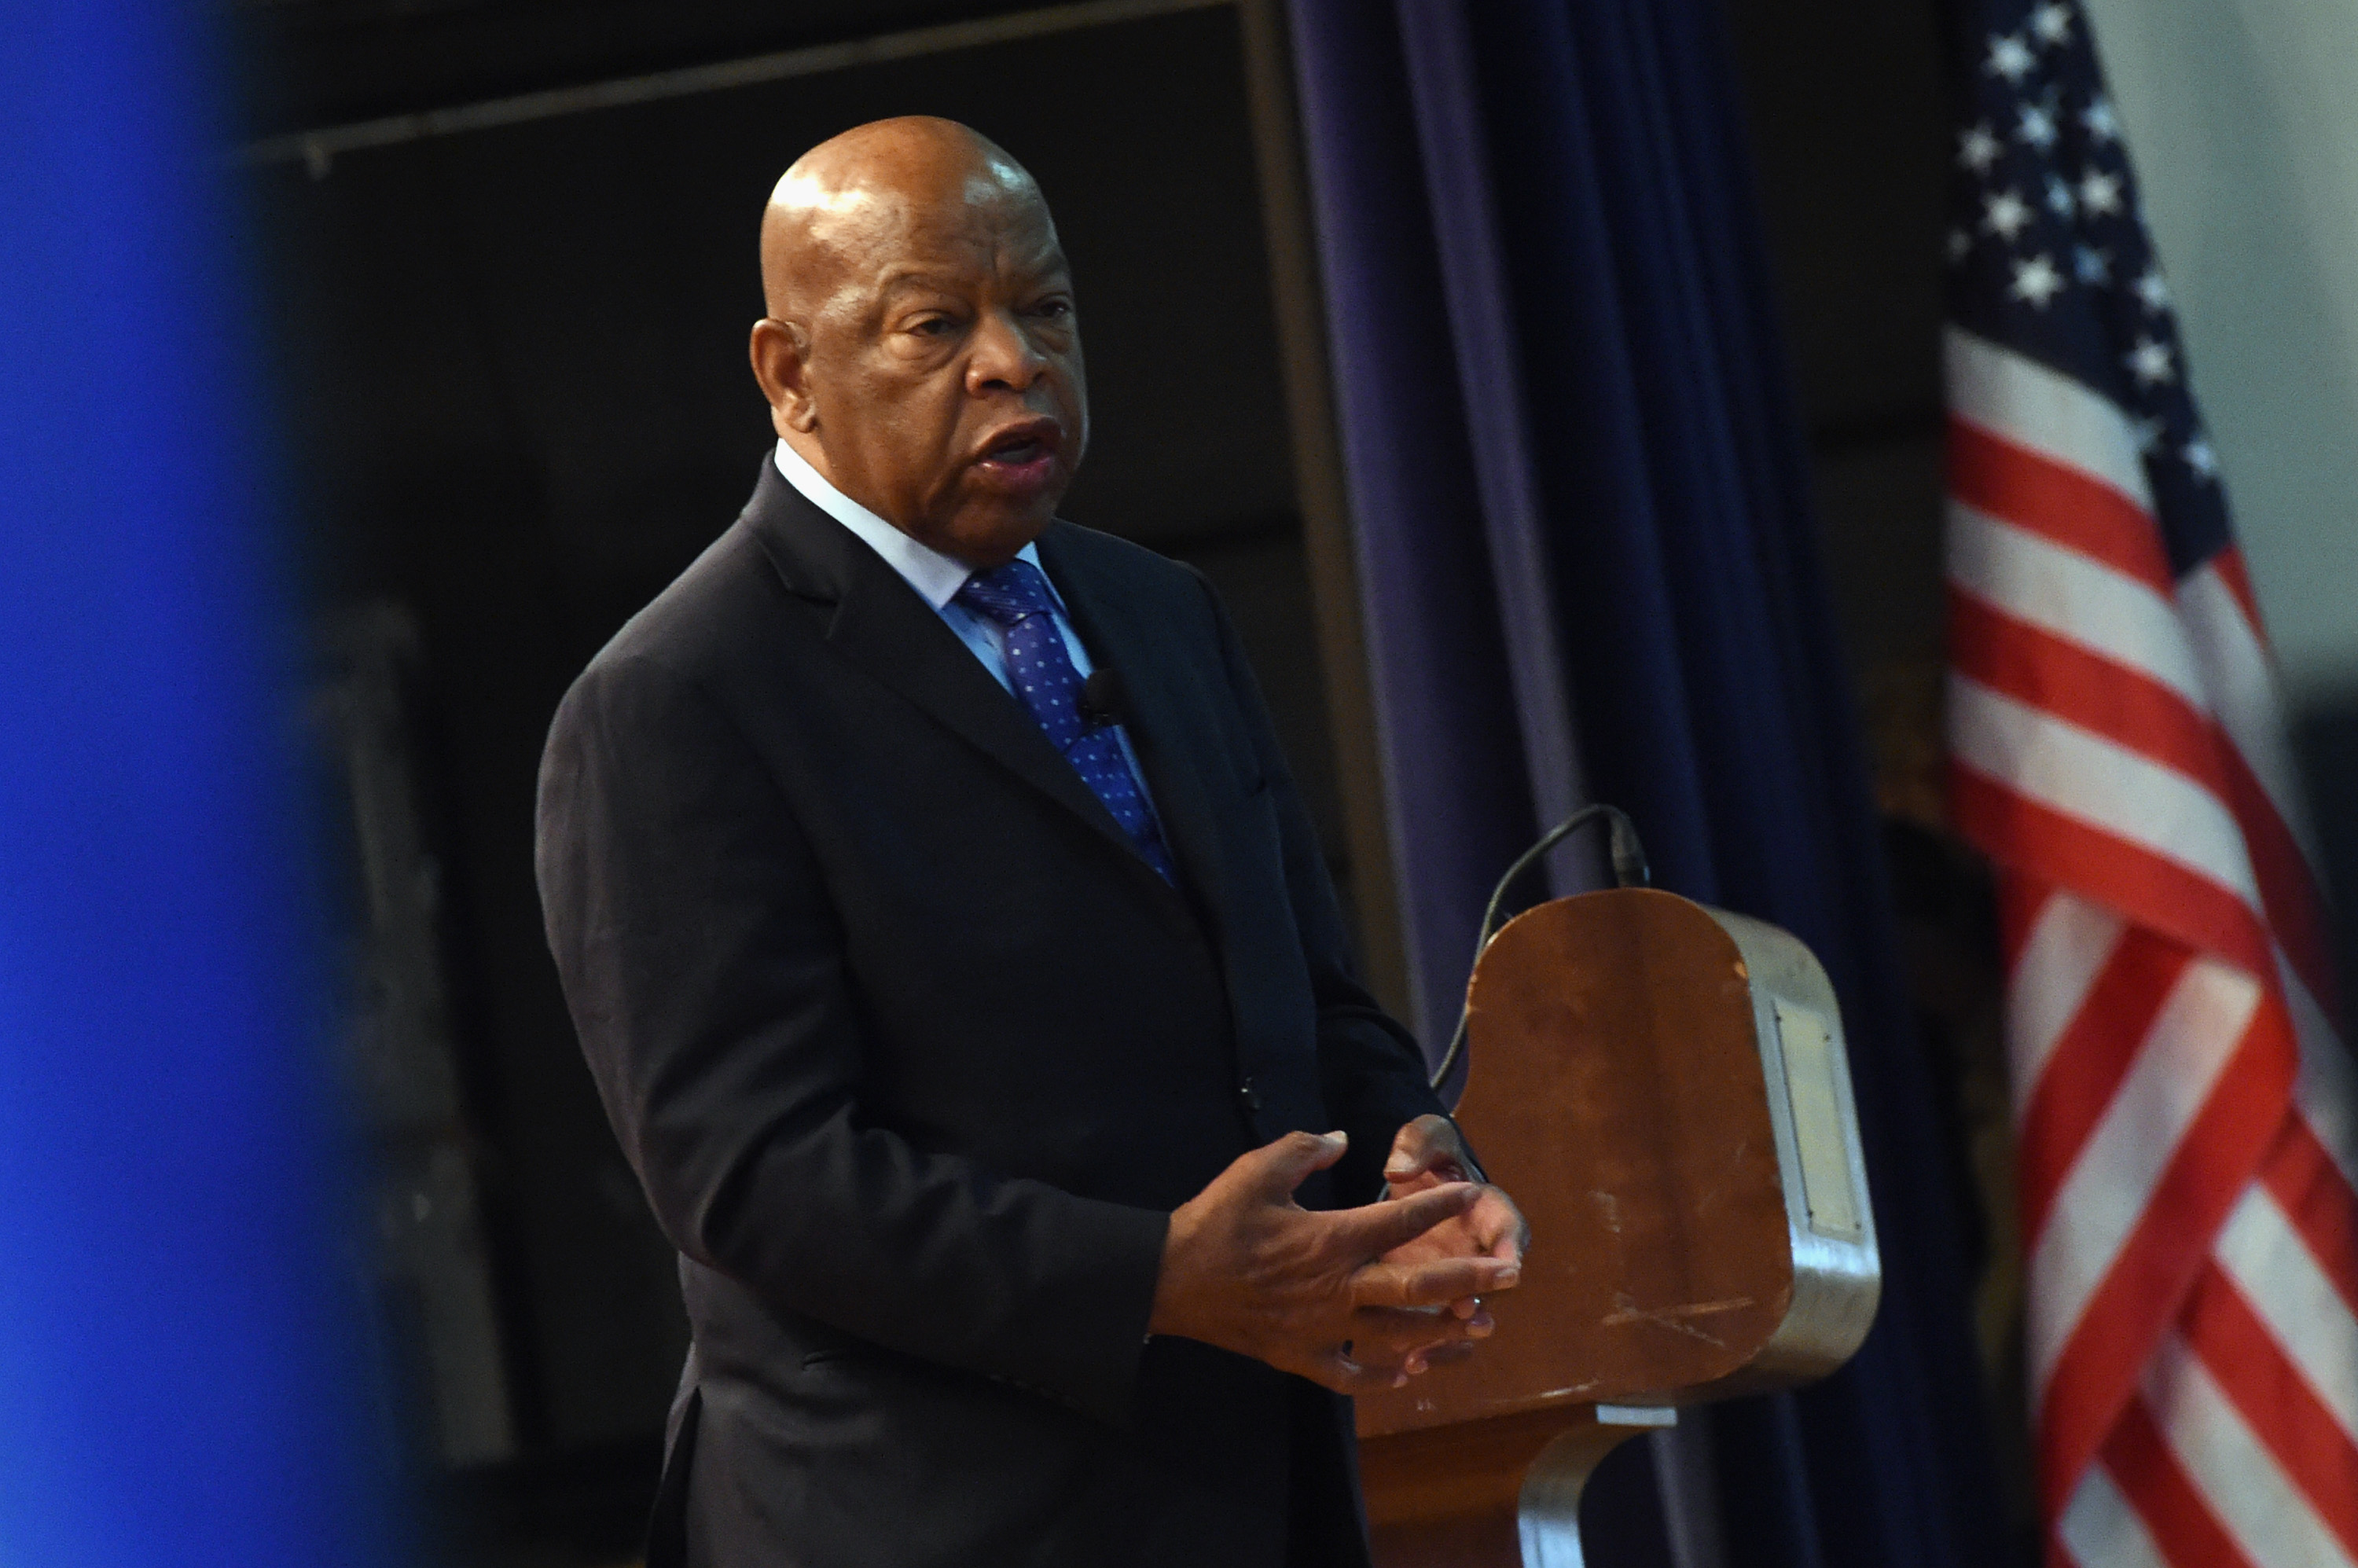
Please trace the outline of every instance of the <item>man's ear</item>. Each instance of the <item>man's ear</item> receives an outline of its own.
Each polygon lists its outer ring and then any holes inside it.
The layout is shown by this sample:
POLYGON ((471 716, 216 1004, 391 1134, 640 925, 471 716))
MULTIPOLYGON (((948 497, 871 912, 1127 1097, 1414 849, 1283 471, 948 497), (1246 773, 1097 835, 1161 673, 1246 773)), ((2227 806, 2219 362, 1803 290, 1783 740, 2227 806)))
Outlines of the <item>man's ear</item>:
POLYGON ((807 362, 810 337, 801 324, 765 317, 753 325, 748 351, 753 372, 773 410, 773 427, 782 438, 795 432, 806 434, 817 428, 817 414, 809 385, 807 362))

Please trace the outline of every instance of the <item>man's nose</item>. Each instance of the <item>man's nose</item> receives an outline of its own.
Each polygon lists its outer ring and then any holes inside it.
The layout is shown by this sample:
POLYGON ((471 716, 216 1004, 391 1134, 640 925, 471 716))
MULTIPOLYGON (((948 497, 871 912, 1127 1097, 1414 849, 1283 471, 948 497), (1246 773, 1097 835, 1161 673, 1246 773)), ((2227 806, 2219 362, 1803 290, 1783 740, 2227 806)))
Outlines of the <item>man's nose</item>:
POLYGON ((967 371, 967 389, 971 395, 1001 388, 1019 393, 1026 391, 1046 368, 1047 362, 1010 311, 995 310, 986 313, 979 323, 967 371))

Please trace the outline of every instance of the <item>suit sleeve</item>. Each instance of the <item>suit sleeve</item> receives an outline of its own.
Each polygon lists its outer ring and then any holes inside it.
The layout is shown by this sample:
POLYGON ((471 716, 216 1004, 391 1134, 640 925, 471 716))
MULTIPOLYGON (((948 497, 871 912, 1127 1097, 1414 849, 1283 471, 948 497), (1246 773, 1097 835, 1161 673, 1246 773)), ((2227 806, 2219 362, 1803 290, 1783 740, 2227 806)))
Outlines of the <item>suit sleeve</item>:
POLYGON ((741 1281, 767 1301, 896 1350, 1022 1385, 1110 1421, 1125 1420, 1159 1268, 1167 1217, 1001 1175, 861 1121, 856 1092, 862 1066, 861 1028, 843 969, 840 927, 816 860, 772 777, 716 700, 682 676, 644 656, 600 662, 577 684, 557 715, 541 770, 536 859, 547 932, 581 1041, 612 1123, 665 1231, 681 1251, 741 1281))
POLYGON ((1328 1109, 1350 1138, 1350 1151, 1335 1172, 1336 1190, 1346 1205, 1369 1201, 1383 1192, 1381 1167, 1399 1128, 1420 1115, 1447 1113, 1428 1082, 1428 1066, 1412 1035, 1376 1002, 1356 974, 1336 895, 1310 819, 1292 778, 1258 686, 1225 608, 1198 574, 1217 629, 1221 659, 1277 814, 1288 892, 1315 1000, 1321 1088, 1328 1109))

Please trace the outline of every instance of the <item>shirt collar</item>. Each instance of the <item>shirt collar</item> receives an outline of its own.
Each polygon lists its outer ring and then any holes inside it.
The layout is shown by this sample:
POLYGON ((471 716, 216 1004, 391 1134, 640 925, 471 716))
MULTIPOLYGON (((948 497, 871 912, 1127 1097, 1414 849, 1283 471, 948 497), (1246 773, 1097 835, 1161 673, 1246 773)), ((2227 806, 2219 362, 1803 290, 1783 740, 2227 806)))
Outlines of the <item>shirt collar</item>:
MULTIPOLYGON (((782 438, 776 444, 773 460, 782 477, 815 505, 851 531, 879 555, 938 613, 950 602, 974 571, 968 564, 922 543, 838 491, 782 438)), ((1036 544, 1026 544, 1018 557, 1039 567, 1036 544)))

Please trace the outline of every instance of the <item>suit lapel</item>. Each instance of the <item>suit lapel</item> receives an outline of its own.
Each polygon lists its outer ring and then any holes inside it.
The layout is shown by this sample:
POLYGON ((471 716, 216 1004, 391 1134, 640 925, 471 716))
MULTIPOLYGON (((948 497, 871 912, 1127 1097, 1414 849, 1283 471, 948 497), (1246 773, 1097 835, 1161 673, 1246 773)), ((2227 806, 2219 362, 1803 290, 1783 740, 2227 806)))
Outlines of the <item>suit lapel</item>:
POLYGON ((892 568, 848 530, 788 485, 767 460, 745 518, 790 589, 802 597, 836 605, 827 635, 832 647, 946 728, 1085 820, 1144 866, 1121 827, 1019 701, 1001 687, 940 617, 892 568))

